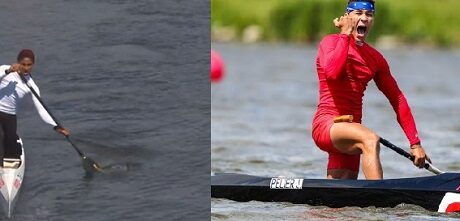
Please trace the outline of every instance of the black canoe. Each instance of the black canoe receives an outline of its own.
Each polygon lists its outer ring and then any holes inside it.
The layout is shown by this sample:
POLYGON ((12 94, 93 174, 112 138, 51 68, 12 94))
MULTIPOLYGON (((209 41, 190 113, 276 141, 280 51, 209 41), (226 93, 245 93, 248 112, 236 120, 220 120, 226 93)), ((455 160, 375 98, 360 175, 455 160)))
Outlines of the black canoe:
POLYGON ((344 180, 310 179, 271 178, 237 174, 229 174, 223 173, 211 176, 211 196, 214 198, 224 198, 236 201, 245 202, 253 200, 267 202, 289 202, 297 204, 306 204, 318 206, 322 205, 334 208, 350 206, 366 207, 370 206, 381 207, 394 207, 402 203, 418 205, 428 210, 437 211, 440 203, 444 196, 447 192, 460 193, 460 173, 445 173, 440 175, 424 177, 378 180, 344 180))

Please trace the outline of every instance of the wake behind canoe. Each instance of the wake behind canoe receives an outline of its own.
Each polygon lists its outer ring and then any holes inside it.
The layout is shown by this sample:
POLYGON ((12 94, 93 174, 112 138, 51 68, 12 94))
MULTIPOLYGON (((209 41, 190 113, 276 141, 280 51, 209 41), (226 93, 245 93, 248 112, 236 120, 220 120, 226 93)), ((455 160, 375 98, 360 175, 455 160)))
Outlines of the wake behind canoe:
POLYGON ((446 193, 450 192, 460 197, 460 173, 445 173, 440 175, 424 177, 380 180, 344 180, 310 179, 278 177, 271 178, 237 174, 217 174, 211 177, 211 196, 214 198, 224 198, 236 201, 246 202, 253 200, 267 202, 289 202, 297 204, 306 204, 318 206, 326 206, 336 208, 350 206, 367 207, 371 206, 380 207, 394 207, 402 203, 418 205, 428 210, 437 211, 446 193))

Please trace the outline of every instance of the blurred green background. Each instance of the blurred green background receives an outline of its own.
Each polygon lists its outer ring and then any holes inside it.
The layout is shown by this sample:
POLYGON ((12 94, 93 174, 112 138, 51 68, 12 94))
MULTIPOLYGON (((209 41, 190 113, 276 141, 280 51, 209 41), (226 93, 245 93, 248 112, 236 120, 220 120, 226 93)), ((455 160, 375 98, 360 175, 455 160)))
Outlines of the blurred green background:
MULTIPOLYGON (((326 34, 335 33, 339 31, 332 25, 332 20, 345 12, 347 0, 211 0, 211 32, 213 41, 232 41, 255 42, 261 41, 276 42, 297 42, 314 43, 320 40, 326 34)), ((373 29, 368 37, 369 41, 375 43, 395 42, 420 46, 448 48, 460 48, 460 0, 376 0, 376 12, 373 29)))

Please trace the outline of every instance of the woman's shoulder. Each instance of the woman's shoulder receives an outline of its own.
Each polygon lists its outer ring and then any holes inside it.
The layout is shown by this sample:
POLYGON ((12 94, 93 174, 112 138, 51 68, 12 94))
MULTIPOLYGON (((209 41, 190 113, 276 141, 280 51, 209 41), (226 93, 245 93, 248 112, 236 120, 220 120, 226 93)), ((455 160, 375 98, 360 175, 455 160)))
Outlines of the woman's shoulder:
POLYGON ((10 68, 10 65, 0 65, 0 69, 1 69, 5 70, 10 68))

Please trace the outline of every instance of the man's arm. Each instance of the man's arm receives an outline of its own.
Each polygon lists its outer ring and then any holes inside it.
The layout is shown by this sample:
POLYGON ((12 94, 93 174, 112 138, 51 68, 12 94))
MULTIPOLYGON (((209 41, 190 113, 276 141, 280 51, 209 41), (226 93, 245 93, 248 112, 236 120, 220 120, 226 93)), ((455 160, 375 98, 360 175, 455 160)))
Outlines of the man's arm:
POLYGON ((430 158, 426 155, 421 143, 416 127, 415 122, 408 103, 404 95, 397 84, 394 78, 391 74, 388 64, 382 56, 381 69, 375 74, 374 80, 377 86, 389 100, 397 116, 398 123, 400 124, 408 139, 410 143, 411 153, 414 157, 414 165, 422 169, 426 160, 431 163, 430 158))

